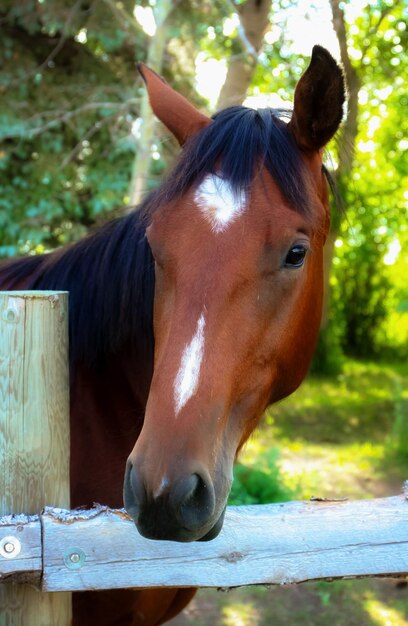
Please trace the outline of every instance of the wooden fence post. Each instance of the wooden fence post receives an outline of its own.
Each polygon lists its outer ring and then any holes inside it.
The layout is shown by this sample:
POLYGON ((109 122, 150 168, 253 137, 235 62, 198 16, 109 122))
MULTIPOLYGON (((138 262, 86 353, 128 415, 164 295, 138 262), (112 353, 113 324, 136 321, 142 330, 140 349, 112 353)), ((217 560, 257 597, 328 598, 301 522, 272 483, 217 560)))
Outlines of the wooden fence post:
MULTIPOLYGON (((67 308, 68 296, 66 292, 27 292, 0 292, 0 515, 24 513, 29 514, 39 513, 44 505, 52 503, 56 506, 69 507, 69 408, 67 308)), ((71 623, 71 593, 42 593, 26 584, 1 583, 0 588, 0 626, 66 626, 71 623)), ((17 532, 0 546, 3 558, 12 558, 22 547, 17 532)), ((22 538, 24 529, 17 527, 22 538)))

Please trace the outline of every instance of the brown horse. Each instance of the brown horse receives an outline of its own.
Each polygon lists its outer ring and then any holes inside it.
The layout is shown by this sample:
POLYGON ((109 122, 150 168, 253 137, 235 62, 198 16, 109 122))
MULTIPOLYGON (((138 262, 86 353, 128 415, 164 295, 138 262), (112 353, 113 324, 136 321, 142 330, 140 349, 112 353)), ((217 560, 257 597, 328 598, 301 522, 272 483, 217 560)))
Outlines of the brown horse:
MULTIPOLYGON (((154 112, 183 145, 181 158, 165 183, 144 202, 139 211, 111 223, 82 242, 54 253, 8 262, 0 268, 1 289, 68 289, 70 293, 71 380, 71 480, 72 506, 90 505, 95 501, 121 507, 123 471, 125 467, 124 504, 144 537, 182 541, 208 540, 219 534, 231 483, 234 460, 267 406, 293 392, 304 378, 316 343, 322 307, 322 251, 330 221, 327 182, 322 164, 322 149, 336 131, 342 118, 344 91, 342 72, 327 51, 316 45, 309 66, 296 87, 293 115, 287 124, 276 111, 231 107, 211 119, 200 113, 144 64, 140 68, 154 112)), ((159 625, 178 613, 192 596, 195 590, 160 590, 74 593, 74 625, 159 625)))

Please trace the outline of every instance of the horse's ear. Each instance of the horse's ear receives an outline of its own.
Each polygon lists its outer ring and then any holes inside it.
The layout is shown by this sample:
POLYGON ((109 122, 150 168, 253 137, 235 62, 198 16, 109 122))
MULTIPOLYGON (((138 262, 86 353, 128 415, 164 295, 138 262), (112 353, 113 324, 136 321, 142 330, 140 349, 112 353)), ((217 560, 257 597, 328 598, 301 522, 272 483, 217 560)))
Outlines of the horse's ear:
POLYGON ((343 106, 345 98, 345 85, 342 71, 328 51, 317 44, 313 49, 310 64, 300 79, 296 87, 294 99, 294 111, 289 125, 300 148, 307 150, 318 150, 325 146, 338 129, 343 116, 343 106))
POLYGON ((144 64, 139 62, 138 69, 146 85, 149 97, 150 103, 155 114, 160 120, 174 135, 182 146, 188 138, 189 138, 211 122, 211 119, 201 113, 182 96, 170 87, 164 79, 144 64))

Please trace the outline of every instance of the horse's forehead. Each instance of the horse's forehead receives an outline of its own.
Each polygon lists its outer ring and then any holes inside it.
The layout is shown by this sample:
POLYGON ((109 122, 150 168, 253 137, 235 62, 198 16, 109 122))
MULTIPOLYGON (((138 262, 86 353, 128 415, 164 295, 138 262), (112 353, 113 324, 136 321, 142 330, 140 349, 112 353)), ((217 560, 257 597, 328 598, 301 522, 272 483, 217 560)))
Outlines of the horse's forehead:
MULTIPOLYGON (((250 192, 234 189, 230 182, 210 173, 184 197, 157 214, 154 221, 155 231, 159 240, 167 247, 181 252, 188 247, 198 251, 202 249, 223 249, 225 253, 229 248, 239 245, 241 249, 255 248, 263 243, 279 242, 299 230, 307 230, 310 226, 306 218, 291 208, 285 200, 275 182, 269 177, 261 177, 252 184, 250 192)), ((236 254, 241 250, 235 249, 236 254)))
POLYGON ((243 190, 238 190, 234 189, 231 183, 214 174, 208 174, 198 186, 194 193, 194 201, 196 205, 214 233, 218 234, 227 230, 233 222, 240 218, 243 212, 248 210, 249 199, 247 193, 243 190))

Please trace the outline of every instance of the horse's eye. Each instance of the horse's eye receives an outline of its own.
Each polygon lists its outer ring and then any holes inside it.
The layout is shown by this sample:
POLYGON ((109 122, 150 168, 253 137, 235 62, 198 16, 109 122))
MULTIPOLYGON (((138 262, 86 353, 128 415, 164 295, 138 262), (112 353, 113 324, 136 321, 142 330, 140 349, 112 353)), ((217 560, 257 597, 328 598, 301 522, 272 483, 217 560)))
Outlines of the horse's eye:
POLYGON ((297 268, 303 265, 307 249, 304 245, 298 244, 291 248, 286 257, 285 262, 285 266, 289 268, 297 268))

